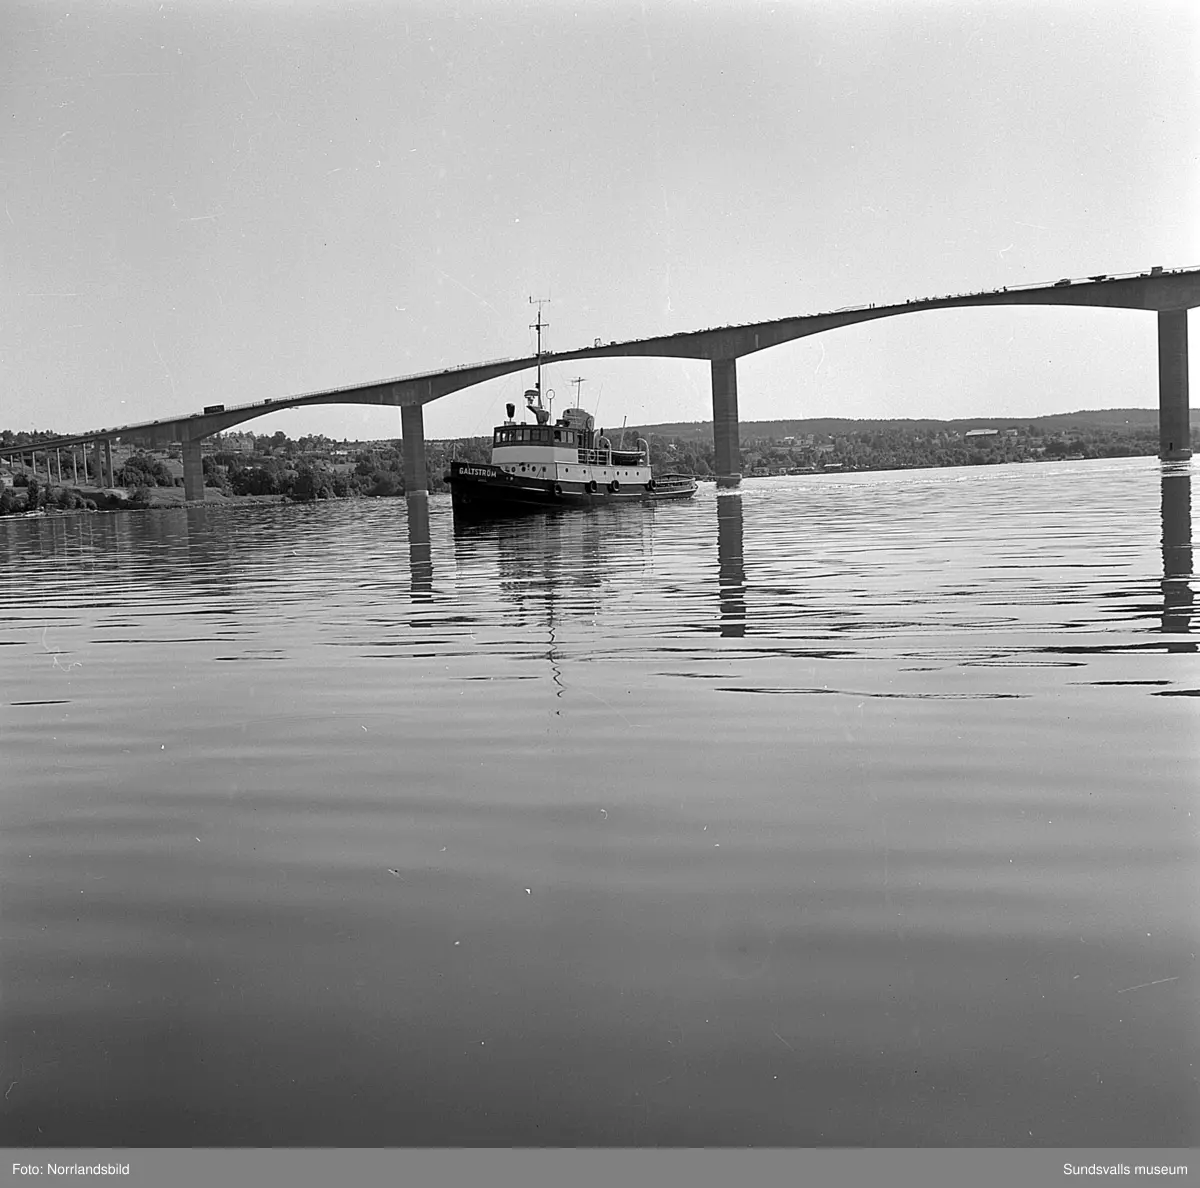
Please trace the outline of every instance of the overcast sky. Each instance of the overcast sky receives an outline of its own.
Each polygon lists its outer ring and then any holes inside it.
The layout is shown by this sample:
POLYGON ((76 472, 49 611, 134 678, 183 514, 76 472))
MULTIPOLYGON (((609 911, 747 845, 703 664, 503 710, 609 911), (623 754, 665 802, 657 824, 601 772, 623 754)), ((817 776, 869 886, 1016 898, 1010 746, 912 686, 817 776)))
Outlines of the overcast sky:
MULTIPOLYGON (((903 299, 1092 274, 1200 264, 1200 4, 1149 0, 721 3, 591 2, 86 3, 4 1, 0 8, 0 428, 77 431, 529 352, 532 296, 548 297, 549 349, 903 299)), ((1155 317, 1147 312, 1053 309, 925 312, 806 339, 739 361, 741 418, 979 416, 1157 404, 1155 317)), ((607 425, 711 418, 707 363, 624 359, 563 365, 547 375, 561 408, 582 374, 584 403, 607 425)), ((427 437, 486 434, 530 378, 519 374, 448 397, 425 408, 427 437)), ((397 437, 399 412, 342 406, 271 415, 246 428, 356 438, 397 437)))

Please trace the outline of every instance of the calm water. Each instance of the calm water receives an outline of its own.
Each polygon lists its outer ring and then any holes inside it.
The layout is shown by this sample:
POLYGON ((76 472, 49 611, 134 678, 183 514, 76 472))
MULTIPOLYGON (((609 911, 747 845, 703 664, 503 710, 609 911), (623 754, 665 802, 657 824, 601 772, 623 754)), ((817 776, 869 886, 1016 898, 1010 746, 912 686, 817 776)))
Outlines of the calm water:
POLYGON ((426 520, 399 500, 0 521, 0 865, 3 1139, 9 1145, 1162 1145, 1200 1142, 1197 946, 1199 660, 1192 628, 1189 479, 1140 460, 748 481, 731 497, 706 486, 692 504, 575 514, 455 531, 448 503, 433 497, 426 520))

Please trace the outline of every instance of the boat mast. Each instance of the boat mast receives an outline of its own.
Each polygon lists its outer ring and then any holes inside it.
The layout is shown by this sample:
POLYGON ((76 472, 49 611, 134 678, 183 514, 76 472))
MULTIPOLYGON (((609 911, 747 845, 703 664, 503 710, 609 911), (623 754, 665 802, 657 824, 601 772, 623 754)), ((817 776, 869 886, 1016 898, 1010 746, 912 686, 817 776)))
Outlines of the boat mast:
POLYGON ((584 377, 577 377, 569 381, 572 385, 576 386, 576 395, 575 408, 582 408, 581 399, 581 385, 585 381, 584 377))
POLYGON ((542 359, 541 333, 543 328, 548 327, 548 323, 542 322, 542 306, 549 303, 550 299, 535 299, 530 295, 529 302, 537 305, 538 309, 536 322, 529 327, 536 330, 537 336, 537 348, 536 352, 537 368, 537 381, 536 385, 539 396, 539 404, 541 400, 541 381, 542 359))

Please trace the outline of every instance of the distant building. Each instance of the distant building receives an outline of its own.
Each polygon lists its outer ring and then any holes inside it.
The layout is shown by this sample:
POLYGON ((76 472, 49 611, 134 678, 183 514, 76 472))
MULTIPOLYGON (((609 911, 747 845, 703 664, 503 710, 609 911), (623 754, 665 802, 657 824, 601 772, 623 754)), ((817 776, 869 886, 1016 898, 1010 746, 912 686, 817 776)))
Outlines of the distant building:
POLYGON ((226 453, 252 453, 256 445, 255 435, 247 432, 224 433, 217 438, 215 443, 218 451, 226 453))
POLYGON ((968 439, 974 439, 987 437, 998 436, 999 430, 995 428, 980 428, 971 430, 965 432, 964 437, 968 439))

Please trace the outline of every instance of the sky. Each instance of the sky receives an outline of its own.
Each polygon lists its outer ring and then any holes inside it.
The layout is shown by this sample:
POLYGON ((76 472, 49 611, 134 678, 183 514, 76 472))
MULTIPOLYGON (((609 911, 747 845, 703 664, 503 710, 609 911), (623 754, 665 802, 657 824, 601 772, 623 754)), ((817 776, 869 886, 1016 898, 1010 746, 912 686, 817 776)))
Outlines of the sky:
MULTIPOLYGON (((718 1, 563 0, 59 2, 4 0, 0 24, 0 428, 77 432, 532 352, 533 298, 546 298, 547 350, 818 312, 843 306, 1200 262, 1200 7, 1191 0, 718 1)), ((804 339, 738 361, 740 418, 1009 416, 1157 404, 1156 318, 1143 311, 1005 308, 918 313, 804 339)), ((585 360, 548 369, 557 409, 579 400, 605 424, 710 420, 710 369, 699 360, 585 360)), ((522 372, 426 405, 427 438, 485 435, 531 378, 522 372)), ((344 405, 275 413, 244 428, 365 440, 399 436, 399 410, 344 405)))

